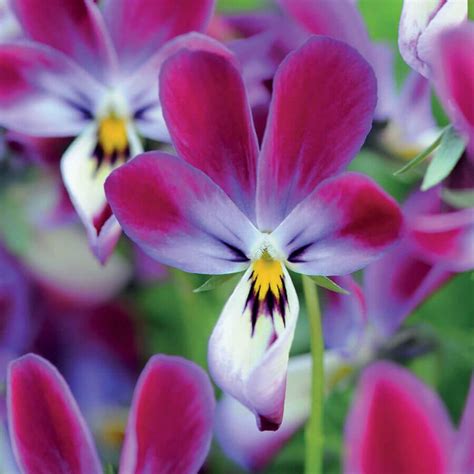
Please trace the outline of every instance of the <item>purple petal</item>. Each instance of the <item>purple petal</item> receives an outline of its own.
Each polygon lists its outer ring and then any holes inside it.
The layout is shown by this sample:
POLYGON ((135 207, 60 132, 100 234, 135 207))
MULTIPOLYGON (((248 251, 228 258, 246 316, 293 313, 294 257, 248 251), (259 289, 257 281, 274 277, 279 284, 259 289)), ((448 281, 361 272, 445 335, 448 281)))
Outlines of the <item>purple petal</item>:
POLYGON ((36 355, 29 354, 11 363, 7 381, 9 424, 13 448, 17 462, 25 474, 62 474, 66 472, 81 474, 101 473, 102 469, 90 434, 70 390, 59 372, 50 363, 36 355))
POLYGON ((468 394, 458 433, 456 439, 456 446, 454 456, 454 469, 460 472, 474 472, 474 377, 472 377, 468 394))
POLYGON ((300 48, 288 56, 281 65, 274 79, 273 94, 258 172, 257 213, 259 228, 271 230, 276 227, 295 206, 313 191, 322 180, 340 171, 356 154, 370 129, 376 101, 376 83, 370 66, 356 51, 341 42, 327 38, 319 37, 310 39, 300 48))
MULTIPOLYGON (((436 56, 433 60, 433 79, 436 89, 445 109, 453 123, 468 140, 471 154, 474 150, 474 59, 471 46, 474 42, 474 23, 467 22, 462 25, 441 34, 437 42, 436 56)), ((466 2, 457 2, 461 5, 466 2)))
POLYGON ((193 31, 203 31, 213 10, 214 0, 105 0, 104 14, 116 48, 119 54, 121 66, 128 70, 132 70, 147 60, 162 46, 168 41, 179 35, 193 31))
POLYGON ((94 72, 101 78, 105 78, 114 58, 114 53, 100 12, 95 2, 91 0, 49 0, 38 3, 38 0, 16 0, 11 4, 27 38, 49 46, 64 53, 89 71, 94 72))
POLYGON ((398 42, 401 55, 408 65, 425 77, 429 77, 431 73, 431 68, 430 64, 438 54, 434 39, 442 30, 459 24, 467 19, 467 1, 449 0, 433 0, 429 1, 411 0, 404 0, 400 21, 398 42))
POLYGON ((399 238, 402 225, 402 215, 395 201, 386 194, 373 182, 365 176, 352 173, 346 173, 334 178, 327 179, 310 194, 305 200, 298 205, 272 235, 285 251, 291 269, 300 273, 315 275, 341 275, 353 272, 370 263, 399 238))
POLYGON ((357 348, 360 343, 360 339, 365 328, 367 320, 365 298, 360 287, 351 276, 346 276, 342 277, 334 277, 334 281, 341 287, 350 292, 349 296, 331 291, 326 291, 326 303, 323 315, 323 329, 325 346, 343 352, 350 352, 357 348))
POLYGON ((367 303, 368 317, 379 333, 387 337, 394 333, 400 326, 405 318, 409 316, 412 312, 441 286, 454 275, 439 265, 432 265, 421 259, 417 253, 411 251, 406 240, 378 260, 366 268, 364 276, 364 286, 367 303))
POLYGON ((95 109, 97 100, 104 92, 103 88, 83 70, 70 61, 60 53, 42 45, 30 43, 11 43, 0 45, 0 123, 7 128, 27 134, 50 136, 76 136, 89 121, 88 116, 95 109))
POLYGON ((207 375, 202 369, 190 361, 177 357, 158 355, 150 359, 140 377, 135 390, 122 453, 119 473, 124 474, 132 472, 138 474, 156 472, 177 473, 196 473, 204 462, 210 446, 215 405, 213 390, 207 375))
POLYGON ((258 148, 256 135, 254 130, 244 85, 241 76, 230 60, 222 56, 201 51, 181 51, 167 60, 160 75, 160 96, 164 115, 169 131, 179 155, 191 164, 204 172, 219 185, 250 218, 254 218, 256 167, 258 148))
POLYGON ((305 355, 290 358, 288 366, 288 379, 286 391, 284 416, 281 427, 276 431, 258 431, 253 413, 232 397, 225 395, 218 403, 216 413, 215 433, 218 441, 226 455, 243 467, 252 471, 263 469, 303 424, 307 420, 310 410, 310 401, 311 359, 309 355, 305 355))
POLYGON ((260 430, 276 430, 282 421, 285 396, 287 366, 291 343, 293 339, 299 308, 296 292, 286 269, 280 262, 272 261, 267 263, 271 268, 270 274, 276 278, 276 282, 265 284, 265 269, 258 269, 256 262, 248 269, 227 302, 209 340, 209 370, 215 382, 225 392, 237 399, 254 413, 260 430))
POLYGON ((361 378, 354 402, 346 422, 345 437, 345 472, 370 474, 389 473, 421 473, 440 474, 448 472, 449 457, 453 447, 454 435, 449 418, 438 396, 415 377, 407 370, 387 362, 378 362, 366 369, 361 378))
POLYGON ((218 186, 199 170, 192 167, 184 161, 166 154, 157 152, 141 155, 114 171, 108 179, 105 186, 108 202, 126 234, 146 251, 149 255, 162 263, 190 272, 211 274, 230 273, 244 269, 248 260, 247 255, 260 234, 218 186))

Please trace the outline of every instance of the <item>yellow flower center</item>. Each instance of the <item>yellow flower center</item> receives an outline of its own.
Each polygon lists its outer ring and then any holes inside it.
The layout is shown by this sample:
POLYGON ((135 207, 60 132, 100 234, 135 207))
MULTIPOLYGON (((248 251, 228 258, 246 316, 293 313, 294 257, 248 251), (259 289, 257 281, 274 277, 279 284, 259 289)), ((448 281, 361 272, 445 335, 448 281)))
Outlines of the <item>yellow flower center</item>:
POLYGON ((281 262, 273 259, 266 253, 264 253, 261 258, 253 262, 252 267, 253 272, 252 275, 252 280, 254 284, 254 292, 260 302, 266 299, 268 293, 271 292, 278 299, 283 289, 283 268, 281 262))
POLYGON ((98 131, 98 138, 99 144, 103 152, 104 156, 111 157, 115 154, 118 156, 123 157, 128 154, 128 142, 126 120, 114 115, 110 115, 100 120, 98 131))

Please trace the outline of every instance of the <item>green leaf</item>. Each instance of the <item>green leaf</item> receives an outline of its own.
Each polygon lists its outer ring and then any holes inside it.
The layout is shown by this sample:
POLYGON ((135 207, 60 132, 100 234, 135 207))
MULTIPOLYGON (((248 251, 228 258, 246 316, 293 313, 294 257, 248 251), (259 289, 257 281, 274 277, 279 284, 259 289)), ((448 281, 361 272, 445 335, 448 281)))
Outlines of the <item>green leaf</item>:
POLYGON ((222 275, 216 275, 212 276, 203 284, 197 288, 193 290, 194 293, 207 292, 215 289, 219 287, 237 275, 235 274, 226 274, 222 275))
POLYGON ((449 175, 456 165, 464 151, 466 146, 465 140, 456 133, 452 127, 449 127, 442 136, 441 142, 429 165, 422 184, 421 189, 425 191, 436 185, 449 175))
POLYGON ((350 294, 350 292, 342 288, 329 278, 324 276, 309 276, 309 277, 315 284, 324 288, 331 291, 342 294, 346 294, 346 295, 350 294))
POLYGON ((441 133, 437 139, 428 147, 411 160, 404 166, 400 169, 395 172, 394 175, 397 176, 402 174, 408 171, 417 166, 426 160, 433 152, 435 150, 439 147, 445 134, 451 127, 446 127, 448 128, 443 129, 441 133))
POLYGON ((451 206, 459 209, 468 208, 474 207, 474 190, 470 189, 452 190, 445 188, 442 191, 442 200, 451 206))

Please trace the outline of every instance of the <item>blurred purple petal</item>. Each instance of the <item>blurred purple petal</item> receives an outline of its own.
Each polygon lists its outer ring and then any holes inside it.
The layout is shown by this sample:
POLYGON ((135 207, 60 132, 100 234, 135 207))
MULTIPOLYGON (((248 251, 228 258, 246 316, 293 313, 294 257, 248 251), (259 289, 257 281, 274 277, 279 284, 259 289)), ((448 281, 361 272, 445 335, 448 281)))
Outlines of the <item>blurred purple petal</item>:
POLYGON ((454 453, 454 459, 453 468, 462 472, 474 472, 474 376, 472 376, 465 406, 456 440, 456 445, 454 453))

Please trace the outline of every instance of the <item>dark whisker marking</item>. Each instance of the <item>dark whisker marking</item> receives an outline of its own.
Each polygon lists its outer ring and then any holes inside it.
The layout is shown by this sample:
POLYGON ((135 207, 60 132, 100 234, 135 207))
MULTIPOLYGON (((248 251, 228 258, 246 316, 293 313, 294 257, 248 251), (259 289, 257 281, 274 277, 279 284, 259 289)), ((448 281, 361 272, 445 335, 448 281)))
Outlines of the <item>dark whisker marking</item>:
POLYGON ((288 260, 292 263, 301 263, 305 261, 302 257, 303 257, 304 252, 314 244, 310 243, 300 247, 292 252, 291 253, 288 258, 288 260))

